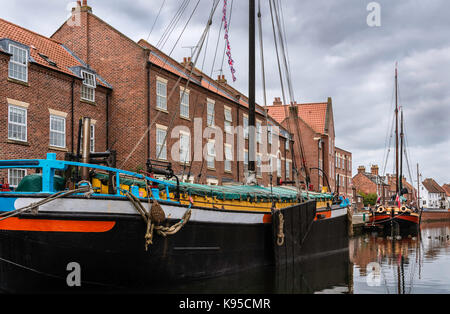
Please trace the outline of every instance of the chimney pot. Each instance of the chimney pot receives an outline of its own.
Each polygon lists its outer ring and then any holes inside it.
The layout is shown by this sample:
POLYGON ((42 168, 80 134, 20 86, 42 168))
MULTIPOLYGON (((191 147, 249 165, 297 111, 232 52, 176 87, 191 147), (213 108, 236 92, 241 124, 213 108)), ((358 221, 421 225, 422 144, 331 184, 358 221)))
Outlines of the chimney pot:
POLYGON ((87 0, 83 0, 82 4, 83 2, 83 6, 87 6, 87 0))
POLYGON ((379 169, 378 165, 373 165, 371 168, 371 174, 375 176, 378 176, 379 174, 379 169))
POLYGON ((365 166, 359 166, 358 169, 358 174, 364 174, 366 170, 365 166))

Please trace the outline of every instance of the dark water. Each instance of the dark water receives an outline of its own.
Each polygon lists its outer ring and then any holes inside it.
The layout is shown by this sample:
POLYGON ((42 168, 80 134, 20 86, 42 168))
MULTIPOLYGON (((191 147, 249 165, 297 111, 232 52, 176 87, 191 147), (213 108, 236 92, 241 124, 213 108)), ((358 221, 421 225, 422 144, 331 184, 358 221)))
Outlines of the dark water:
POLYGON ((159 287, 158 293, 174 293, 179 294, 188 293, 203 294, 207 293, 244 294, 420 294, 450 294, 450 222, 422 224, 421 233, 416 237, 391 240, 380 237, 376 234, 365 234, 351 239, 349 245, 349 251, 322 258, 315 259, 285 268, 268 267, 245 272, 229 276, 194 282, 168 288, 159 287))

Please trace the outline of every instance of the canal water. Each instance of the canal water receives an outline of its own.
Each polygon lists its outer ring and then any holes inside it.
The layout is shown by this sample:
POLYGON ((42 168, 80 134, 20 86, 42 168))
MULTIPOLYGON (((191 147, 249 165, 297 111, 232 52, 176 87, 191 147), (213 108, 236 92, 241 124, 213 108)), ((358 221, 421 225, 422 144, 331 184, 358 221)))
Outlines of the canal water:
POLYGON ((348 251, 330 256, 309 261, 283 268, 269 267, 244 272, 234 275, 188 283, 177 286, 172 285, 166 288, 160 286, 156 292, 174 294, 285 294, 450 294, 450 222, 422 223, 420 234, 416 237, 405 237, 401 239, 390 239, 374 233, 360 235, 350 239, 348 251))

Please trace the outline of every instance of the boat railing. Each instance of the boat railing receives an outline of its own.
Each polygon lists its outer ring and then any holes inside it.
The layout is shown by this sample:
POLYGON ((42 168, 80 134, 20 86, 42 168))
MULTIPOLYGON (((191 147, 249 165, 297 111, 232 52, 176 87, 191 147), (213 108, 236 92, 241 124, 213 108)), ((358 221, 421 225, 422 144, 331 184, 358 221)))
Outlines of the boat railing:
MULTIPOLYGON (((106 166, 69 161, 57 160, 55 153, 47 153, 47 159, 34 159, 12 160, 0 160, 0 169, 41 169, 42 177, 42 186, 40 192, 32 192, 35 193, 56 193, 54 185, 56 171, 65 171, 71 166, 88 168, 100 171, 105 171, 113 175, 115 186, 117 187, 115 190, 115 194, 100 194, 103 196, 114 196, 124 198, 124 190, 120 188, 121 186, 121 176, 141 180, 146 180, 151 186, 152 198, 169 202, 180 203, 171 199, 169 191, 170 188, 176 187, 174 184, 146 176, 145 175, 106 166), (166 198, 161 200, 159 190, 160 189, 153 186, 162 186, 164 187, 166 198)), ((2 191, 0 194, 30 194, 30 192, 6 192, 2 191)), ((134 189, 130 187, 130 192, 137 197, 140 197, 138 189, 134 189)), ((94 192, 92 195, 101 195, 94 192)))

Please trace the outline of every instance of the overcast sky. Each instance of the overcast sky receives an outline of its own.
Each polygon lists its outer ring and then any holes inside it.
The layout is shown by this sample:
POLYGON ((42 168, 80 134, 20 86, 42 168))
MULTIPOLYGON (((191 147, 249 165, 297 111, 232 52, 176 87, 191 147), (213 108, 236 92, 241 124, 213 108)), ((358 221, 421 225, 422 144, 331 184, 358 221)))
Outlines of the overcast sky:
MULTIPOLYGON (((337 146, 353 153, 353 170, 355 175, 358 165, 378 164, 382 170, 393 112, 394 73, 396 61, 399 69, 400 104, 404 109, 410 167, 414 181, 416 177, 416 164, 419 162, 423 178, 432 177, 440 184, 450 183, 450 79, 450 0, 378 0, 381 26, 370 27, 367 21, 369 0, 304 0, 300 1, 282 0, 294 94, 297 102, 324 102, 331 96, 333 101, 337 146)), ((157 45, 182 2, 173 0, 137 0, 132 2, 120 0, 87 0, 95 14, 135 41, 149 38, 150 43, 157 45), (164 6, 152 32, 150 33, 163 2, 164 6)), ((235 63, 237 81, 233 84, 226 58, 222 66, 224 48, 223 31, 221 32, 215 66, 213 63, 221 21, 223 1, 221 0, 211 28, 205 62, 202 53, 197 66, 215 79, 221 67, 229 83, 242 92, 247 93, 248 50, 248 0, 228 0, 229 9, 233 5, 229 34, 232 55, 235 63)), ((66 19, 74 2, 61 0, 20 0, 10 1, 2 0, 0 17, 47 36, 51 36, 66 19)), ((197 44, 211 10, 212 0, 200 0, 191 20, 176 46, 176 42, 199 0, 191 0, 165 44, 157 46, 178 61, 192 52, 188 47, 197 44)), ((268 102, 281 95, 268 1, 261 0, 268 102)), ((263 93, 261 86, 260 58, 257 62, 257 102, 263 105, 263 93)), ((393 173, 393 152, 391 152, 386 172, 393 173)))

